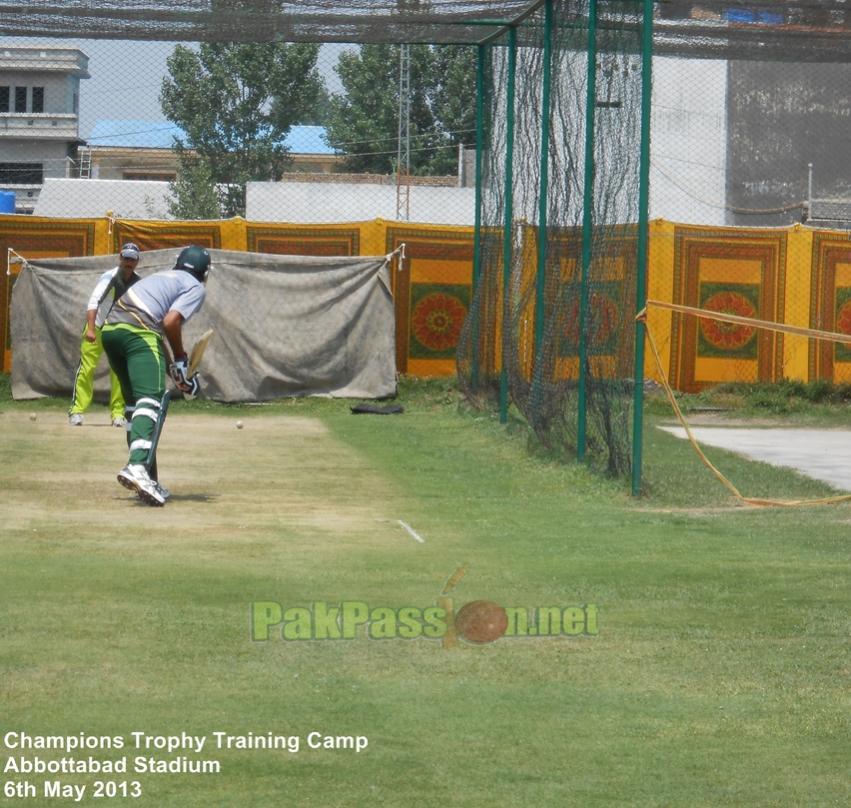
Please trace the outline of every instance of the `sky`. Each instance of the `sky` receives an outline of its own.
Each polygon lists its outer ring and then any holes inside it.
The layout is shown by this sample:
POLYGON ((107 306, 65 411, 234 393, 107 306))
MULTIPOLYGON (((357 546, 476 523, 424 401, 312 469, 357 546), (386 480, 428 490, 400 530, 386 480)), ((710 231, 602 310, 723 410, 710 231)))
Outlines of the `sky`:
MULTIPOLYGON (((165 121, 159 102, 159 94, 162 82, 167 73, 166 61, 177 43, 171 42, 146 42, 123 40, 20 38, 5 38, 4 45, 47 45, 55 47, 78 48, 88 56, 90 78, 81 81, 80 102, 80 136, 86 139, 97 120, 107 119, 165 121)), ((319 68, 331 92, 338 92, 341 88, 333 67, 342 49, 352 46, 334 44, 321 46, 319 68)))
MULTIPOLYGON (((652 143, 652 183, 651 215, 677 220, 687 211, 688 220, 694 223, 715 224, 724 221, 724 93, 726 85, 723 63, 710 63, 702 60, 694 65, 680 60, 667 65, 665 58, 654 61, 654 133, 652 143), (700 94, 692 91, 694 86, 702 87, 700 94)), ((88 55, 90 77, 81 83, 80 112, 80 136, 86 139, 97 121, 102 119, 166 121, 158 104, 162 80, 167 73, 166 62, 176 43, 86 39, 5 38, 4 44, 46 45, 78 48, 88 55)), ((319 69, 332 93, 342 89, 333 68, 342 49, 355 47, 329 43, 320 50, 319 69)))

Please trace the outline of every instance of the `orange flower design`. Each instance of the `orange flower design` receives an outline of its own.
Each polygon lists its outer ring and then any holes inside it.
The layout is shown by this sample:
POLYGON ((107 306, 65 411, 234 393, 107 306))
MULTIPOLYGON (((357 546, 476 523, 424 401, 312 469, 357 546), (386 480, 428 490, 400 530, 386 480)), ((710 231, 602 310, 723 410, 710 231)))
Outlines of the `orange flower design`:
POLYGON ((839 332, 847 334, 851 334, 851 300, 848 300, 842 305, 837 314, 836 327, 839 332))
MULTIPOLYGON (((592 292, 589 296, 589 304, 587 316, 587 330, 589 346, 601 346, 606 344, 619 320, 617 307, 610 297, 602 293, 592 292)), ((579 341, 579 301, 575 299, 569 306, 564 334, 570 345, 577 345, 579 341)))
MULTIPOLYGON (((745 346, 753 337, 755 333, 754 327, 733 323, 701 319, 700 328, 707 341, 715 347, 724 350, 736 350, 745 346)), ((750 300, 742 294, 734 291, 722 291, 712 295, 703 303, 703 308, 720 313, 729 314, 745 317, 755 317, 756 311, 750 300)))
POLYGON ((432 293, 418 301, 412 313, 412 329, 417 340, 428 349, 435 351, 445 351, 456 347, 467 312, 462 302, 456 296, 443 293, 432 293))

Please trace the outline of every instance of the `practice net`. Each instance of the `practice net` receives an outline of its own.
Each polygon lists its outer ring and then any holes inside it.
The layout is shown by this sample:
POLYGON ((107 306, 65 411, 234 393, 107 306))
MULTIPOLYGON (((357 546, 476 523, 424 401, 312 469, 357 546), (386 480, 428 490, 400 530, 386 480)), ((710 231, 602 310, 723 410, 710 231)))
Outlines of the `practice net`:
POLYGON ((613 475, 628 474, 630 465, 642 85, 641 30, 638 4, 598 3, 596 19, 589 17, 589 2, 555 2, 551 18, 543 7, 517 28, 480 48, 480 80, 484 86, 484 148, 481 159, 481 223, 474 298, 459 349, 459 379, 471 400, 505 410, 508 398, 549 450, 582 456, 613 475))

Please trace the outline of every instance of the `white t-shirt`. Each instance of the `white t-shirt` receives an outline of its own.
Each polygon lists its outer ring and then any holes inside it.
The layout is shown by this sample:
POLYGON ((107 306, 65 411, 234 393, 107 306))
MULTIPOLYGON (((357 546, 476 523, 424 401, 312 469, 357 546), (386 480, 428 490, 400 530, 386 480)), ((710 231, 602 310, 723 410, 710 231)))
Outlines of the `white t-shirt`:
POLYGON ((109 316, 108 323, 125 322, 137 325, 140 321, 147 327, 162 333, 162 323, 168 311, 178 311, 186 321, 202 307, 206 293, 205 285, 188 272, 172 269, 155 273, 144 278, 127 290, 109 316))
POLYGON ((101 275, 90 296, 86 311, 98 310, 95 323, 97 328, 101 328, 116 299, 122 295, 129 287, 141 279, 134 271, 126 282, 118 265, 112 269, 105 272, 101 275), (111 295, 106 295, 111 283, 113 288, 111 295))

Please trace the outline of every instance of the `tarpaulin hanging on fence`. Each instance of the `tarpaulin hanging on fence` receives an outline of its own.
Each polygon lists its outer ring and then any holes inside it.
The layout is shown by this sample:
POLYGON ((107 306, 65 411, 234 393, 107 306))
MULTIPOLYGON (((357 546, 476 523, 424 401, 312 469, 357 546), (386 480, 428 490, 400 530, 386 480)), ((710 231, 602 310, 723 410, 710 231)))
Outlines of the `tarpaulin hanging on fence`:
MULTIPOLYGON (((271 400, 279 397, 317 395, 376 399, 396 393, 394 306, 390 289, 388 260, 383 256, 319 258, 211 250, 212 264, 204 307, 185 327, 184 342, 187 348, 209 327, 216 332, 203 361, 202 376, 205 396, 225 402, 271 400)), ((87 299, 100 274, 118 263, 116 256, 29 260, 13 289, 11 310, 12 340, 16 350, 11 379, 14 399, 70 394, 76 367, 87 299)), ((178 249, 143 252, 138 271, 142 275, 173 267, 178 249)), ((104 358, 95 388, 105 393, 107 372, 104 358)))

